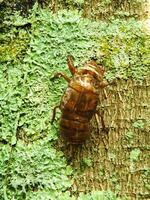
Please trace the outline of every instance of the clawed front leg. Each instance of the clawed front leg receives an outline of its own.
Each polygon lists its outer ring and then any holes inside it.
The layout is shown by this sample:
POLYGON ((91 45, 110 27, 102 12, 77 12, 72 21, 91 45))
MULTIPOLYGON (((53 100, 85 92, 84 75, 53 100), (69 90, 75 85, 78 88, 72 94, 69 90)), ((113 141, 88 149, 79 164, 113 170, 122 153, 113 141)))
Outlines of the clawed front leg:
POLYGON ((70 82, 70 78, 68 77, 67 76, 67 75, 61 72, 56 73, 51 79, 52 80, 54 80, 55 78, 59 78, 62 77, 69 83, 70 82))
POLYGON ((73 60, 73 56, 69 55, 67 58, 67 63, 70 71, 73 76, 77 71, 77 70, 74 65, 73 60))
POLYGON ((58 106, 55 106, 53 110, 53 114, 51 122, 52 125, 54 121, 55 119, 56 113, 56 109, 58 109, 59 108, 60 110, 60 105, 56 105, 58 106))

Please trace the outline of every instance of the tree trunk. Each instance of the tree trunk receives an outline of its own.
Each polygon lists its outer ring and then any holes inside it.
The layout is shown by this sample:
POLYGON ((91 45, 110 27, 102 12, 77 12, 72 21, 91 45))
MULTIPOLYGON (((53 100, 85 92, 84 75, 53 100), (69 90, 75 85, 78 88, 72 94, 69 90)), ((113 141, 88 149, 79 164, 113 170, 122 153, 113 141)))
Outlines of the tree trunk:
MULTIPOLYGON (((119 17, 123 17, 127 18, 133 16, 131 17, 141 18, 146 15, 147 15, 147 8, 145 11, 146 3, 150 0, 141 0, 143 1, 135 0, 106 0, 91 0, 93 1, 87 0, 79 0, 81 1, 75 0, 77 1, 69 0, 71 1, 65 0, 38 0, 37 2, 43 7, 47 7, 54 12, 56 12, 60 9, 76 9, 80 10, 83 14, 84 17, 95 19, 109 19, 109 17, 115 16, 119 17)), ((25 15, 27 14, 29 9, 31 9, 34 4, 37 1, 33 0, 21 0, 23 1, 14 0, 12 1, 11 0, 4 2, 3 0, 0 5, 3 7, 11 8, 13 10, 17 10, 21 11, 22 14, 25 15)))
POLYGON ((110 190, 116 192, 119 196, 142 200, 150 199, 149 174, 150 164, 149 160, 150 150, 150 109, 150 76, 148 76, 142 85, 132 80, 117 80, 117 86, 111 86, 100 94, 100 100, 99 109, 104 109, 105 122, 109 130, 108 134, 102 132, 101 127, 100 118, 97 117, 93 119, 92 123, 93 129, 90 139, 83 145, 79 147, 75 147, 69 146, 66 150, 66 146, 63 142, 60 146, 64 146, 64 150, 68 157, 73 156, 72 164, 73 168, 77 170, 77 174, 76 179, 72 188, 72 191, 77 194, 81 192, 87 193, 93 190, 110 190), (74 151, 74 157, 72 154, 74 151))
POLYGON ((144 9, 145 7, 145 2, 143 1, 144 2, 125 0, 112 0, 108 1, 100 0, 102 1, 96 0, 88 1, 90 0, 86 1, 85 2, 83 12, 85 17, 97 19, 106 19, 112 16, 125 17, 127 18, 132 16, 133 17, 139 18, 143 17, 146 13, 144 9))
POLYGON ((147 13, 147 18, 144 19, 144 24, 143 22, 144 27, 143 25, 145 31, 150 35, 150 0, 147 0, 147 3, 144 8, 144 12, 147 13))
POLYGON ((73 9, 77 9, 82 11, 84 17, 86 17, 94 19, 107 19, 110 17, 115 15, 119 17, 125 17, 127 18, 132 16, 133 17, 140 18, 146 15, 145 6, 145 1, 131 0, 112 0, 108 1, 104 0, 94 0, 74 1, 70 1, 64 0, 66 1, 58 0, 57 1, 51 0, 39 0, 38 2, 43 5, 41 6, 49 7, 52 11, 56 12, 60 9, 66 9, 64 8, 73 9))

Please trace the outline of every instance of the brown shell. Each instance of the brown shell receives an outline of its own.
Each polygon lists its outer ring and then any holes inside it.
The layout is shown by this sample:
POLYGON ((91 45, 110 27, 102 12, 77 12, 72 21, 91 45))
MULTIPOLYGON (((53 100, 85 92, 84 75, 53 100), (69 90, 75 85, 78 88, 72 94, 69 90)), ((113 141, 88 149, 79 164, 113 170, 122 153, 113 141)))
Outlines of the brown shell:
POLYGON ((98 101, 98 95, 96 90, 94 86, 95 82, 91 76, 89 75, 82 76, 77 75, 79 76, 74 76, 74 77, 70 83, 62 98, 61 104, 60 106, 62 113, 60 121, 60 131, 64 138, 70 142, 70 143, 77 144, 83 143, 89 136, 90 134, 90 121, 93 116, 94 112, 95 113, 98 101))

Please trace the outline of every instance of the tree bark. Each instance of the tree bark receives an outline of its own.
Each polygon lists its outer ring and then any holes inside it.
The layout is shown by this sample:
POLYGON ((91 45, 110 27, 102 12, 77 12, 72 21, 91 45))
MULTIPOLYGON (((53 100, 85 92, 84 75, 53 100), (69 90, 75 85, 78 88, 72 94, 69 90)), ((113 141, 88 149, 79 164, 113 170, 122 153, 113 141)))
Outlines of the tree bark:
POLYGON ((73 193, 79 194, 81 192, 89 193, 93 190, 110 190, 115 192, 122 197, 127 197, 131 200, 137 199, 142 200, 150 199, 149 182, 150 164, 149 160, 150 150, 150 80, 150 74, 149 74, 142 85, 132 80, 117 80, 117 86, 111 86, 100 94, 100 100, 99 109, 104 110, 105 122, 107 127, 109 127, 109 131, 108 135, 102 131, 100 120, 100 118, 93 118, 92 125, 92 131, 90 139, 86 141, 86 143, 81 146, 76 147, 70 146, 66 149, 66 143, 60 142, 61 150, 63 148, 67 158, 72 158, 71 164, 76 172, 76 177, 72 189, 73 193), (104 97, 107 96, 107 99, 104 97))
POLYGON ((133 17, 140 18, 146 15, 145 7, 146 3, 143 1, 139 2, 141 1, 123 0, 112 0, 108 1, 102 0, 95 0, 89 1, 91 0, 79 1, 68 1, 56 0, 58 1, 50 0, 39 0, 38 2, 44 6, 49 7, 53 12, 57 12, 60 9, 77 9, 82 11, 84 17, 95 19, 107 19, 112 16, 115 15, 121 17, 125 17, 127 18, 132 16, 133 17))
MULTIPOLYGON (((121 17, 125 17, 127 18, 133 16, 131 17, 141 18, 145 15, 147 14, 147 10, 145 10, 146 4, 144 1, 139 1, 133 0, 135 1, 129 0, 112 0, 108 1, 102 0, 95 0, 89 1, 91 0, 79 1, 70 1, 64 0, 66 1, 58 0, 38 0, 39 5, 41 5, 41 7, 47 7, 54 12, 56 12, 61 9, 77 9, 81 11, 82 11, 84 17, 95 19, 109 19, 109 17, 116 15, 116 16, 121 17)), ((21 11, 22 14, 25 15, 27 14, 29 9, 31 9, 36 1, 34 0, 24 0, 20 1, 16 0, 10 1, 10 0, 4 3, 3 1, 1 2, 4 4, 0 4, 3 7, 8 7, 12 9, 13 10, 17 10, 21 11)))

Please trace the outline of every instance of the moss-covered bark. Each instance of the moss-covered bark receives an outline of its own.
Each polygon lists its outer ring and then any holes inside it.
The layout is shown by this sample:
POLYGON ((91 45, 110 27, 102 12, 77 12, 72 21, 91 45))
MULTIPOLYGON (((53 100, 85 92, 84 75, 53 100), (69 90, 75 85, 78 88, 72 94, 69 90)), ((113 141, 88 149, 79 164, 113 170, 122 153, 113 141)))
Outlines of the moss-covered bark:
POLYGON ((149 161, 150 139, 150 134, 149 136, 150 128, 150 76, 148 76, 142 85, 132 80, 122 81, 124 80, 118 80, 116 86, 111 86, 104 91, 100 96, 100 100, 99 109, 104 109, 105 122, 109 129, 109 133, 108 135, 101 131, 101 124, 99 118, 93 120, 92 125, 93 129, 91 137, 85 144, 79 147, 70 147, 64 150, 67 156, 71 156, 73 151, 75 151, 74 157, 72 163, 73 167, 76 171, 76 178, 72 190, 76 193, 84 192, 86 193, 95 190, 112 190, 122 197, 126 197, 129 199, 135 199, 144 200, 149 199, 150 186, 149 181, 150 165, 149 161), (108 99, 105 99, 106 95, 108 99))
MULTIPOLYGON (((37 0, 38 4, 43 7, 47 7, 54 12, 56 12, 61 9, 67 9, 65 8, 72 9, 77 9, 81 11, 82 11, 84 17, 86 17, 96 19, 107 19, 112 16, 123 17, 127 18, 129 17, 133 17, 140 18, 146 15, 147 15, 147 8, 146 10, 148 0, 140 0, 142 1, 136 0, 91 0, 41 0, 37 0)), ((27 14, 29 9, 31 9, 34 4, 37 1, 33 0, 20 0, 22 1, 14 0, 11 1, 9 0, 6 2, 2 0, 0 4, 1 9, 5 7, 5 10, 9 8, 13 10, 17 10, 21 11, 22 14, 27 14)))
MULTIPOLYGON (((150 128, 149 122, 150 110, 150 74, 141 85, 130 79, 129 81, 118 80, 116 86, 109 86, 100 96, 99 110, 104 109, 105 122, 109 129, 108 135, 101 131, 101 124, 99 118, 93 119, 92 124, 93 129, 90 139, 83 145, 77 148, 72 147, 68 147, 61 141, 59 145, 59 151, 62 146, 68 159, 74 151, 75 153, 71 163, 75 172, 75 180, 71 190, 72 194, 78 195, 81 191, 87 193, 93 190, 111 190, 116 192, 119 196, 142 200, 149 199, 149 158, 150 140, 149 136, 150 128)), ((60 52, 61 56, 60 42, 65 45, 68 40, 66 33, 71 34, 70 38, 74 38, 75 33, 62 31, 60 26, 59 32, 55 28, 53 33, 47 24, 51 18, 46 15, 44 21, 39 24, 44 32, 40 32, 42 29, 38 29, 41 35, 31 42, 33 50, 28 52, 28 59, 26 59, 27 65, 21 65, 22 69, 20 71, 20 64, 17 68, 9 66, 7 68, 10 79, 13 83, 19 92, 11 96, 9 102, 13 114, 11 115, 9 110, 9 106, 4 108, 7 117, 6 118, 5 125, 9 122, 13 127, 15 123, 14 117, 20 115, 15 115, 20 109, 17 103, 19 93, 23 100, 28 90, 28 85, 30 82, 33 92, 28 95, 24 103, 24 99, 21 103, 22 108, 25 113, 20 117, 20 122, 30 138, 34 132, 36 136, 38 129, 38 134, 50 132, 50 138, 56 139, 48 125, 39 125, 42 120, 41 110, 44 109, 43 116, 49 119, 49 111, 52 107, 51 99, 56 100, 56 91, 54 96, 50 94, 52 86, 49 82, 49 72, 51 73, 49 66, 54 64, 58 67, 62 59, 58 56, 59 60, 55 63, 56 57, 50 57, 49 61, 46 60, 47 54, 51 56, 50 52, 53 46, 53 41, 58 48, 54 48, 53 52, 60 52), (24 90, 19 90, 20 86, 20 80, 25 77, 21 74, 27 72, 25 76, 27 83, 22 80, 24 90), (33 67, 41 74, 31 73, 33 67), (55 40, 50 40, 49 33, 54 35, 55 40), (12 73, 12 69, 17 71, 19 75, 12 73), (14 107, 17 111, 15 114, 13 111, 14 107), (49 48, 46 51, 44 45, 49 48), (36 85, 39 84, 38 91, 36 85), (47 44, 44 44, 45 40, 47 44), (44 72, 42 66, 44 66, 44 72), (63 38, 62 33, 64 33, 63 38)), ((75 47, 75 50, 70 50, 72 39, 70 39, 66 46, 68 52, 73 52, 78 49, 83 49, 82 53, 85 54, 86 47, 82 46, 91 40, 86 33, 80 38, 86 38, 86 42, 81 45, 75 47)), ((38 157, 39 152, 37 151, 35 158, 40 161, 38 166, 42 169, 45 165, 41 166, 44 162, 39 159, 44 157, 38 157)), ((16 163, 13 161, 12 167, 19 165, 24 171, 24 161, 20 166, 19 159, 16 163)), ((58 8, 57 1, 53 1, 53 5, 52 10, 58 8)), ((14 180, 15 174, 9 171, 9 178, 14 180)), ((4 85, 5 79, 2 85, 7 89, 12 90, 11 86, 4 85)), ((48 173, 51 165, 46 163, 48 173)), ((39 173, 48 178, 43 172, 39 171, 35 176, 39 173)), ((18 177, 22 176, 22 171, 18 173, 18 177)), ((64 178, 61 172, 60 180, 64 178)), ((51 148, 47 142, 47 149, 51 148)), ((11 126, 8 126, 7 135, 11 126)), ((78 39, 74 42, 78 45, 78 39)), ((20 155, 23 150, 19 149, 20 155)), ((13 182, 10 187, 12 191, 13 182)), ((18 195, 19 188, 15 195, 18 195)), ((15 153, 13 158, 17 158, 15 153)), ((56 67, 51 69, 55 71, 56 67)), ((37 168, 33 168, 33 172, 37 168)), ((59 176, 58 172, 55 176, 59 176)), ((31 189, 31 197, 33 193, 31 189)), ((49 188, 49 185, 44 188, 49 188)), ((86 8, 88 11, 88 4, 86 8)), ((11 137, 12 132, 10 130, 11 137)), ((12 144, 15 142, 12 140, 12 144)), ((144 66, 143 62, 141 65, 144 66)), ((84 29, 82 24, 82 29, 84 29)), ((27 154, 29 158, 31 157, 27 154)), ((60 165, 58 161, 58 166, 60 165)), ((63 88, 64 86, 59 87, 63 88)))
POLYGON ((139 18, 147 13, 144 12, 145 1, 139 1, 141 2, 134 0, 135 1, 125 0, 119 0, 121 1, 115 0, 106 1, 100 0, 102 1, 96 0, 92 1, 86 1, 86 3, 84 6, 84 14, 86 17, 90 17, 98 19, 106 19, 110 17, 111 16, 125 17, 127 18, 132 16, 133 17, 139 18))
POLYGON ((143 0, 142 1, 134 0, 108 0, 91 0, 93 1, 87 0, 74 0, 76 1, 70 0, 64 0, 66 1, 58 0, 57 1, 51 0, 46 0, 44 1, 39 1, 39 3, 43 6, 49 7, 49 8, 55 12, 60 9, 64 8, 75 9, 81 10, 83 12, 83 16, 86 17, 96 19, 106 19, 110 17, 110 16, 127 17, 127 18, 132 16, 133 17, 139 18, 144 15, 146 15, 146 13, 145 6, 147 1, 143 0))

